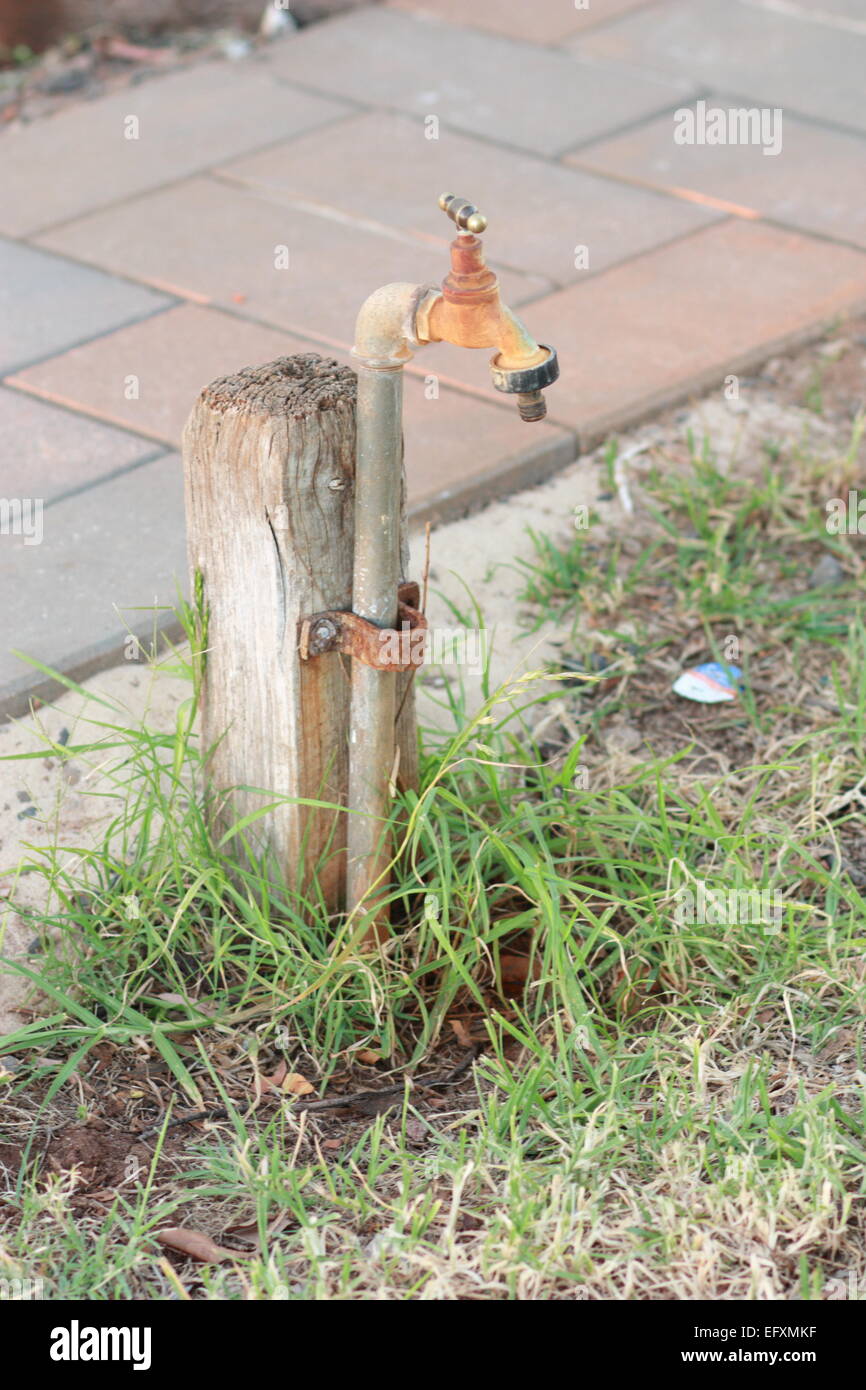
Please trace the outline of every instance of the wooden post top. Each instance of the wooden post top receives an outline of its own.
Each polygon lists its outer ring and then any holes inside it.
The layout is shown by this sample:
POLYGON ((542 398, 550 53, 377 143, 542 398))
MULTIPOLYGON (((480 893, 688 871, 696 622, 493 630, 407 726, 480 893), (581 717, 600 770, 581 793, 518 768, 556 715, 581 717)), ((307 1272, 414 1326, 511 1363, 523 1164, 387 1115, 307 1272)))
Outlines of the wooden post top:
POLYGON ((200 397, 201 403, 217 413, 233 410, 248 415, 282 415, 299 419, 341 408, 354 409, 357 389, 355 372, 349 367, 315 352, 279 358, 261 366, 249 367, 217 379, 204 388, 200 397))

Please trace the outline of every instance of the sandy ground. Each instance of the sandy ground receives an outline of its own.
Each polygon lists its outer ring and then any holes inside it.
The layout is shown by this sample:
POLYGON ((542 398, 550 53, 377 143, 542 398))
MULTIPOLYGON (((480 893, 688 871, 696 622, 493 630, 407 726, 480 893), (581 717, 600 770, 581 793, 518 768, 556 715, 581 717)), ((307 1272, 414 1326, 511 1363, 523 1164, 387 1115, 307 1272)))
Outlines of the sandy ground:
MULTIPOLYGON (((525 581, 515 561, 535 558, 527 527, 565 545, 574 532, 575 508, 588 507, 602 522, 594 536, 639 532, 641 513, 640 474, 661 456, 683 459, 688 433, 711 439, 721 467, 745 468, 759 456, 762 441, 805 441, 820 453, 839 448, 850 425, 830 399, 820 415, 803 405, 804 394, 818 372, 863 373, 865 337, 853 332, 837 343, 808 348, 794 358, 768 363, 759 379, 744 384, 740 400, 728 401, 719 391, 688 409, 675 411, 622 436, 613 491, 603 464, 603 449, 576 463, 545 483, 432 532, 428 617, 433 631, 458 627, 448 599, 464 614, 471 611, 469 594, 478 602, 487 624, 494 686, 555 657, 567 635, 550 624, 528 637, 519 596, 525 581)), ((113 722, 169 730, 175 725, 179 703, 190 697, 187 682, 161 669, 130 662, 90 679, 84 688, 113 702, 116 715, 72 692, 30 717, 0 725, 0 948, 6 960, 26 963, 33 932, 10 906, 9 897, 32 909, 44 907, 42 878, 25 872, 26 866, 60 845, 77 847, 58 851, 67 859, 100 839, 122 793, 105 778, 105 759, 90 755, 68 760, 52 756, 51 742, 90 743, 99 733, 91 720, 107 717, 113 722), (44 754, 25 761, 13 760, 26 752, 44 754)), ((429 668, 419 683, 419 716, 422 726, 443 725, 440 702, 445 678, 464 680, 469 708, 478 707, 479 678, 461 667, 429 668)), ((0 1032, 15 1031, 25 1020, 30 983, 10 966, 0 969, 0 1032)), ((421 577, 426 543, 420 534, 413 539, 412 577, 421 577)))

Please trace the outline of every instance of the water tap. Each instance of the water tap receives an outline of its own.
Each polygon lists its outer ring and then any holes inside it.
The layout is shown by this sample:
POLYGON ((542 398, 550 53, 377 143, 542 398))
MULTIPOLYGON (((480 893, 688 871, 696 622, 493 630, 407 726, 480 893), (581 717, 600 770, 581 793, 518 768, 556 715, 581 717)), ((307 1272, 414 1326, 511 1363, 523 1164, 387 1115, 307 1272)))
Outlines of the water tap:
POLYGON ((542 420, 547 412, 543 390, 557 380, 559 372, 556 350, 535 341, 519 318, 502 302, 497 277, 487 265, 480 236, 487 228, 487 218, 470 201, 450 193, 443 193, 438 203, 457 227, 457 235, 450 245, 451 268, 439 291, 433 291, 419 307, 417 323, 421 341, 447 341, 458 346, 472 348, 493 347, 497 350, 490 363, 493 386, 500 391, 516 395, 520 417, 526 421, 542 420))

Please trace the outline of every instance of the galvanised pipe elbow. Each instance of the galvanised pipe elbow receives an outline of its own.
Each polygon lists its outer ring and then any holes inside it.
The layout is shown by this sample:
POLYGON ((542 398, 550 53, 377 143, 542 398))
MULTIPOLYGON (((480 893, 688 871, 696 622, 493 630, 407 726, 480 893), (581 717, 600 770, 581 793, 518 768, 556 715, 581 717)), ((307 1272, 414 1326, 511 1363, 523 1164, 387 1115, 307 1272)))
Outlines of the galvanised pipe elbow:
POLYGON ((414 349, 422 345, 426 340, 417 336, 416 322, 419 306, 430 293, 435 293, 433 287, 397 282, 382 287, 371 294, 362 306, 357 318, 352 356, 368 368, 386 370, 399 369, 412 358, 414 349))

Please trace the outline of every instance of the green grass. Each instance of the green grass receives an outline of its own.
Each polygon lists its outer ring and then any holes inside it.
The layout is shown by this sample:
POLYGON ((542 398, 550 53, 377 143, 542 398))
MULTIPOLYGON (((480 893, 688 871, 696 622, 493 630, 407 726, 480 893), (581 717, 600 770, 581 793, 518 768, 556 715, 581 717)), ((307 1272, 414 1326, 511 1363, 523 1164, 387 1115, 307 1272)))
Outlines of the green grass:
MULTIPOLYGON (((854 465, 842 458, 832 479, 806 466, 767 469, 746 483, 725 478, 702 447, 688 477, 650 476, 654 529, 643 541, 580 532, 566 550, 539 536, 525 594, 539 618, 566 617, 567 642, 583 655, 602 640, 608 665, 588 681, 566 664, 493 690, 471 718, 453 684, 443 695, 455 732, 426 736, 421 788, 396 806, 391 941, 365 952, 358 922, 328 919, 316 897, 273 890, 245 843, 249 824, 215 844, 205 819, 194 717, 201 667, 178 651, 167 664, 189 678, 191 695, 173 730, 128 729, 119 710, 87 694, 75 741, 51 757, 104 766, 98 792, 112 815, 101 845, 32 852, 26 871, 43 879, 47 906, 30 916, 45 948, 25 966, 49 1002, 29 1026, 3 1042, 18 1064, 3 1077, 0 1153, 24 1150, 0 1206, 0 1274, 43 1278, 48 1297, 266 1299, 823 1298, 828 1279, 863 1273, 864 1120, 863 1047, 866 854, 862 829, 866 699, 863 582, 845 539, 825 536, 818 499, 854 465), (708 710, 676 701, 668 686, 682 646, 703 641, 706 660, 732 631, 744 640, 749 689, 742 703, 708 710), (682 920, 677 894, 700 880, 717 891, 765 889, 779 895, 779 923, 682 920), (293 1097, 261 1083, 283 1063, 326 1096, 402 1083, 404 1092, 384 1114, 303 1111, 293 1097), (238 1252, 203 1262, 167 1252, 155 1233, 182 1224, 238 1252), (802 590, 804 567, 833 547, 852 577, 828 592, 802 590), (642 732, 640 753, 612 760, 602 741, 611 721, 626 717, 642 732), (55 1136, 95 1131, 107 1152, 71 1168, 55 1136), (452 1087, 423 1085, 465 1057, 470 1038, 483 1045, 472 1069, 452 1087), (214 1117, 194 1124, 171 1123, 200 1107, 214 1117)), ((200 603, 185 613, 194 651, 204 638, 200 603)))

